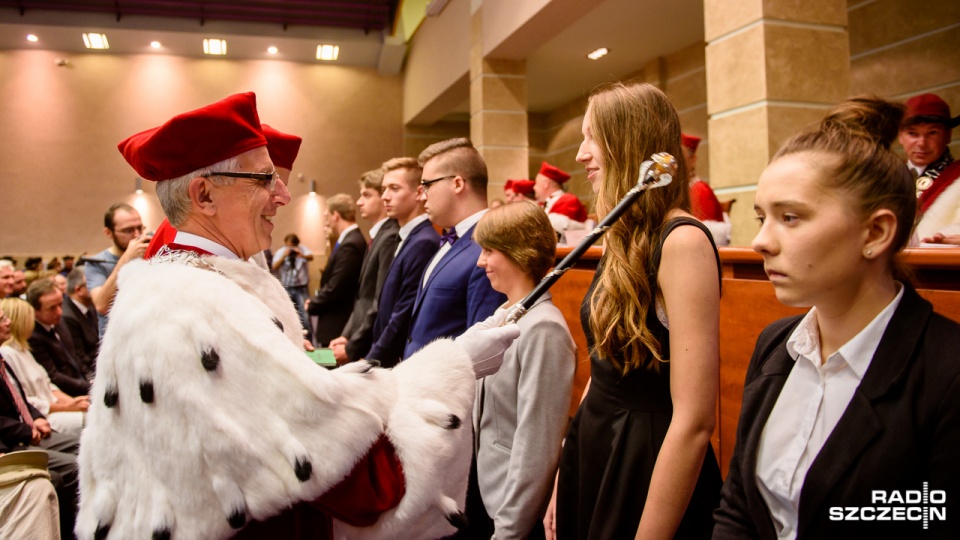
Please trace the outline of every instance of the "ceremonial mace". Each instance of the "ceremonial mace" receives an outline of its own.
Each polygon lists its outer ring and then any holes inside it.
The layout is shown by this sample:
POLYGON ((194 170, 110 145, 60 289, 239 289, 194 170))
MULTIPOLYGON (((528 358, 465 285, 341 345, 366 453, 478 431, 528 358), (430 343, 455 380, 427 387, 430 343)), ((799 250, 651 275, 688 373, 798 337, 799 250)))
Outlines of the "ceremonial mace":
POLYGON ((583 255, 621 216, 626 210, 640 198, 642 192, 670 184, 677 169, 676 159, 668 153, 662 152, 651 155, 651 159, 642 163, 637 185, 630 190, 610 213, 559 263, 540 282, 526 297, 512 307, 506 315, 504 324, 516 323, 550 287, 570 268, 580 259, 583 255))

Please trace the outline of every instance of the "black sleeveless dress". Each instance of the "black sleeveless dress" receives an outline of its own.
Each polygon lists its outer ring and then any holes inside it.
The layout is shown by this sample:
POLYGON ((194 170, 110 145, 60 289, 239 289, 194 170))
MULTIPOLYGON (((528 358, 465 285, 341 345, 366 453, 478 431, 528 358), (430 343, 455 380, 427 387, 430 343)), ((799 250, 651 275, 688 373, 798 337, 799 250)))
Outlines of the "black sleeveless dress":
MULTIPOLYGON (((634 369, 624 376, 608 361, 600 359, 591 353, 591 381, 588 394, 580 406, 568 432, 561 455, 557 500, 556 527, 558 539, 631 539, 635 536, 643 510, 655 463, 672 417, 672 403, 669 383, 670 363, 661 364, 659 373, 644 369, 634 369)), ((713 447, 709 444, 693 495, 676 534, 675 538, 710 538, 713 524, 712 512, 718 506, 722 481, 713 447)), ((709 231, 698 221, 688 218, 676 218, 665 223, 660 242, 654 256, 654 269, 658 268, 663 241, 675 227, 685 225, 697 226, 713 241, 709 231)), ((664 359, 669 356, 669 332, 660 322, 653 308, 647 319, 648 326, 659 334, 664 359)), ((589 328, 590 301, 597 283, 596 276, 581 306, 581 318, 588 345, 592 349, 594 339, 589 328)), ((655 283, 655 271, 650 280, 655 283)))

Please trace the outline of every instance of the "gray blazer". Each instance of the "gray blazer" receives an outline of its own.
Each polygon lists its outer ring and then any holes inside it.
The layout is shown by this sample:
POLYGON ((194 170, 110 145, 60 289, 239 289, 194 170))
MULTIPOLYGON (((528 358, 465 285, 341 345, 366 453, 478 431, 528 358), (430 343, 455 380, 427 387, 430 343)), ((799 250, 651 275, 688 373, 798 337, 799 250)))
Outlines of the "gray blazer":
POLYGON ((506 350, 502 367, 497 373, 478 381, 474 413, 475 443, 478 483, 486 511, 495 523, 495 539, 526 538, 534 527, 540 525, 552 491, 562 440, 565 433, 576 361, 576 347, 561 312, 550 300, 551 295, 546 292, 518 323, 521 329, 520 337, 506 350))

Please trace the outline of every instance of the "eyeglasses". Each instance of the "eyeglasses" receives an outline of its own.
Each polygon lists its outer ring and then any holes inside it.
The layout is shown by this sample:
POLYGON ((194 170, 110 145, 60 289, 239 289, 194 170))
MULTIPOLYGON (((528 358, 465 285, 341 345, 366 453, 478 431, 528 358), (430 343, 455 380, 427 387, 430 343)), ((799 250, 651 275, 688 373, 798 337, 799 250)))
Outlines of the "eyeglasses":
POLYGON ((261 186, 272 192, 276 188, 276 183, 279 177, 278 173, 275 171, 270 173, 238 172, 212 172, 201 175, 203 177, 208 178, 214 176, 218 176, 234 178, 252 179, 261 184, 261 186))
POLYGON ((138 235, 143 232, 144 228, 141 224, 140 226, 135 226, 117 230, 117 229, 112 230, 115 233, 119 233, 125 235, 138 235))
POLYGON ((429 189, 430 185, 440 181, 457 177, 459 175, 449 175, 429 180, 421 180, 420 184, 423 188, 423 192, 426 193, 429 189))

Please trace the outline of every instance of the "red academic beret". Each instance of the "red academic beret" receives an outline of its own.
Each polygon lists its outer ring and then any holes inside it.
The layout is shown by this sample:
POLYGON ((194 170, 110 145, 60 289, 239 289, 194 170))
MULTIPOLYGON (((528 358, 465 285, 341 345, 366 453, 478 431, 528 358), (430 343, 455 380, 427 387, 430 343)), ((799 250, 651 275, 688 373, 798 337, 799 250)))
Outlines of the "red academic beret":
POLYGON ((687 148, 692 152, 696 152, 697 149, 702 139, 698 137, 693 135, 689 135, 685 133, 681 133, 681 141, 683 146, 687 148))
POLYGON ((908 125, 920 123, 939 123, 951 128, 960 124, 960 117, 951 118, 949 106, 945 101, 935 94, 929 93, 925 93, 911 98, 906 102, 907 108, 903 121, 903 125, 908 125))
POLYGON ((542 164, 538 174, 543 175, 557 182, 562 184, 570 179, 570 175, 564 171, 546 162, 542 162, 542 164))
POLYGON ((267 141, 267 146, 269 155, 275 167, 292 170, 294 162, 298 154, 302 142, 302 138, 297 136, 281 132, 266 124, 262 124, 262 131, 267 141))
POLYGON ((505 191, 510 190, 520 194, 528 194, 533 192, 535 183, 533 180, 521 179, 510 179, 505 183, 504 188, 505 191))
POLYGON ((215 103, 174 117, 162 125, 136 134, 119 143, 118 148, 124 157, 140 176, 149 180, 160 181, 175 178, 265 145, 267 141, 262 132, 257 111, 255 93, 249 92, 234 95, 215 103))

